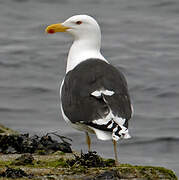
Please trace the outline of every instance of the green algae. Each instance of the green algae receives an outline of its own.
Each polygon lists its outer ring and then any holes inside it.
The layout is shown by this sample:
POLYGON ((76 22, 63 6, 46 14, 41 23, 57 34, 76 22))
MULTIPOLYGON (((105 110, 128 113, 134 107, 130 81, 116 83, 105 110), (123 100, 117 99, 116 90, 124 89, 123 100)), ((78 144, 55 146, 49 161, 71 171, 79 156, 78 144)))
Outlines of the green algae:
POLYGON ((103 161, 106 167, 110 167, 115 166, 115 160, 113 159, 103 159, 103 161))
POLYGON ((35 152, 37 155, 46 155, 47 154, 46 150, 42 149, 38 150, 35 152))
POLYGON ((58 158, 60 159, 53 160, 49 161, 51 160, 33 160, 33 162, 26 162, 22 161, 24 162, 15 159, 15 160, 4 161, 0 161, 0 167, 3 168, 7 166, 12 167, 26 167, 43 168, 48 168, 63 167, 63 168, 65 167, 69 167, 69 166, 64 158, 58 158))
POLYGON ((49 161, 40 161, 40 160, 35 162, 34 165, 36 167, 43 168, 41 167, 45 168, 46 166, 46 168, 51 167, 55 168, 56 167, 64 167, 62 168, 67 167, 68 167, 68 165, 66 161, 66 160, 63 159, 65 158, 60 158, 60 159, 49 161))
POLYGON ((1 159, 0 164, 0 168, 1 168, 11 165, 12 161, 8 160, 10 161, 2 161, 1 159))

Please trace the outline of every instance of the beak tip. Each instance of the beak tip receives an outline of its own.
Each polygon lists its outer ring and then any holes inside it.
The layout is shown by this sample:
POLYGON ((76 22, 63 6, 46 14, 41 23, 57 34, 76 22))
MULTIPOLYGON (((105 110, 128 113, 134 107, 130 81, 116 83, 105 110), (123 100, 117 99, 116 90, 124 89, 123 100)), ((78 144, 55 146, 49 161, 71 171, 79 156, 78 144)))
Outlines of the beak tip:
POLYGON ((46 29, 46 32, 49 34, 54 34, 55 32, 55 30, 53 29, 46 29))

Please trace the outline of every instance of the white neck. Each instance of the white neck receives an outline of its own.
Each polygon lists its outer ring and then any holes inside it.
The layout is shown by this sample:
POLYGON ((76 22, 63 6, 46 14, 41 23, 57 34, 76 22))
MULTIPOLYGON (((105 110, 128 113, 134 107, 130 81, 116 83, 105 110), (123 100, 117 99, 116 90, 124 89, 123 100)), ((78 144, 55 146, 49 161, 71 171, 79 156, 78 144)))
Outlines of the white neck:
POLYGON ((102 39, 98 38, 100 40, 98 41, 94 38, 90 38, 78 39, 80 38, 76 39, 75 40, 72 45, 69 52, 68 56, 67 63, 66 73, 73 69, 75 67, 80 63, 88 59, 93 58, 97 58, 102 60, 106 62, 108 61, 104 58, 100 52, 101 40, 102 39))

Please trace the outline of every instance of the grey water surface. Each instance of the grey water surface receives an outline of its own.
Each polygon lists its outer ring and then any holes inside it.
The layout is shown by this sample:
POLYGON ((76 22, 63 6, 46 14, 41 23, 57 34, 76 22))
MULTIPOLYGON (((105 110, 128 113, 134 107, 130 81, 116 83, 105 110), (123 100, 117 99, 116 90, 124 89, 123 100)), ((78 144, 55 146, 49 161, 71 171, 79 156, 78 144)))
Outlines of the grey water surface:
MULTIPOLYGON (((63 21, 69 17, 76 14, 89 14, 96 18, 101 27, 102 33, 102 53, 110 62, 124 72, 127 79, 135 113, 130 123, 130 132, 133 138, 129 140, 123 140, 118 143, 119 160, 123 163, 142 164, 149 165, 162 166, 173 169, 179 176, 179 0, 85 0, 37 0, 0 0, 0 123, 17 130, 24 132, 43 134, 53 131, 59 130, 59 133, 72 138, 72 146, 75 150, 87 152, 84 133, 76 131, 65 123, 60 112, 59 87, 65 73, 66 60, 68 51, 73 38, 66 34, 61 33, 53 35, 49 35, 45 34, 44 30, 47 25, 63 21)), ((113 157, 112 141, 98 141, 94 135, 92 137, 92 148, 105 157, 113 157)))

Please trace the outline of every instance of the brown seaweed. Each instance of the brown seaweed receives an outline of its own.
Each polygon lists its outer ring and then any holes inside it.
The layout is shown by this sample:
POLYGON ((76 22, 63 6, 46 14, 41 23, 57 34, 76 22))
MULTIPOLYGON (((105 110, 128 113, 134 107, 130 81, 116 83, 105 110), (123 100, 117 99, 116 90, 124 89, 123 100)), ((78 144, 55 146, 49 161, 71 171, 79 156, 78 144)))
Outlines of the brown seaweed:
POLYGON ((5 171, 0 174, 0 177, 11 178, 15 179, 18 178, 26 177, 31 178, 34 176, 30 174, 27 174, 26 172, 19 168, 18 169, 7 167, 5 171))
POLYGON ((89 152, 85 154, 82 151, 80 156, 74 154, 75 159, 67 160, 67 162, 71 167, 74 166, 80 166, 78 165, 83 166, 88 168, 95 167, 108 167, 113 166, 115 165, 115 161, 112 159, 105 160, 98 155, 97 156, 97 152, 93 151, 94 152, 90 151, 89 152))
MULTIPOLYGON (((66 138, 63 135, 62 138, 59 134, 58 137, 60 138, 61 142, 57 142, 59 141, 53 139, 48 133, 44 136, 40 137, 36 135, 31 137, 30 138, 29 134, 22 134, 4 135, 0 135, 0 153, 8 154, 11 153, 11 154, 14 153, 38 153, 47 154, 52 153, 57 151, 61 151, 65 153, 71 153, 72 151, 70 146, 72 145, 64 139, 66 138)), ((69 138, 67 138, 65 139, 69 140, 69 138)))

